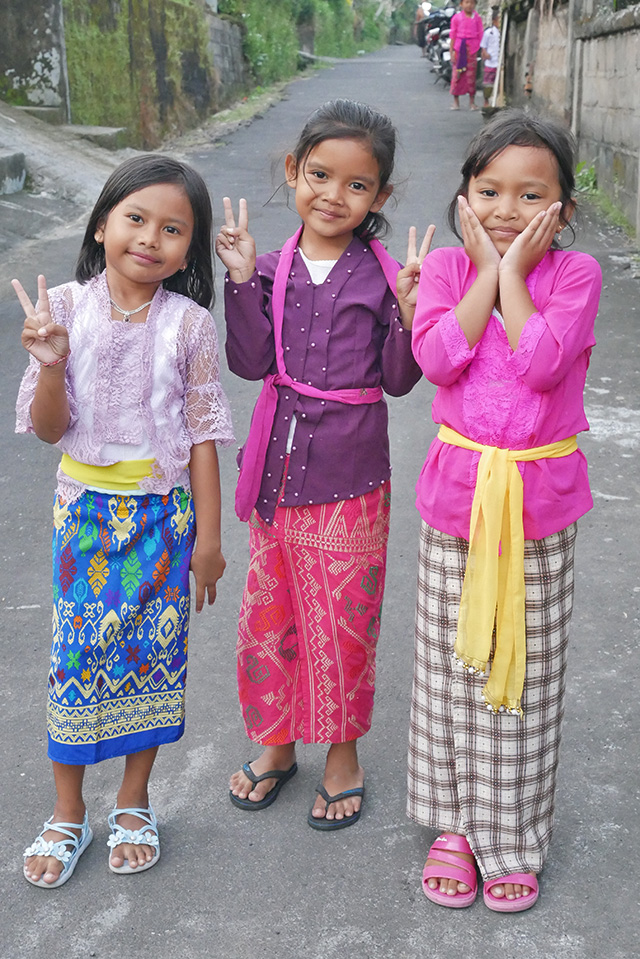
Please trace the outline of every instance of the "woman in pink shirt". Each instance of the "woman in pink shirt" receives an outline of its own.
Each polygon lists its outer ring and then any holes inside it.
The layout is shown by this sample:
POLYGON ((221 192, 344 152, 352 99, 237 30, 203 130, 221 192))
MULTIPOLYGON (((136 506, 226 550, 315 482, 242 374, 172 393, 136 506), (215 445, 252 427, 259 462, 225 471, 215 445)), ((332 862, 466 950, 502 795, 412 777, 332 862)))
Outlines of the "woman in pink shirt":
POLYGON ((441 833, 431 847, 422 879, 427 898, 454 909, 472 904, 477 892, 476 864, 484 878, 484 902, 495 911, 521 911, 538 899, 538 879, 550 842, 564 694, 568 628, 572 609, 574 545, 577 519, 592 507, 585 458, 577 447, 576 434, 588 428, 583 407, 583 393, 601 287, 601 269, 590 256, 560 248, 559 239, 573 215, 574 157, 571 133, 553 122, 509 110, 481 129, 470 145, 462 170, 462 184, 448 214, 455 233, 458 212, 464 248, 435 249, 422 273, 413 329, 413 352, 426 377, 437 386, 432 418, 442 426, 430 449, 417 486, 417 503, 422 519, 414 682, 410 738, 408 815, 441 833))
POLYGON ((462 0, 460 11, 453 16, 450 27, 450 43, 452 67, 451 93, 454 99, 453 110, 459 109, 459 96, 469 94, 471 110, 476 110, 475 100, 477 59, 484 30, 482 20, 476 10, 476 0, 462 0))

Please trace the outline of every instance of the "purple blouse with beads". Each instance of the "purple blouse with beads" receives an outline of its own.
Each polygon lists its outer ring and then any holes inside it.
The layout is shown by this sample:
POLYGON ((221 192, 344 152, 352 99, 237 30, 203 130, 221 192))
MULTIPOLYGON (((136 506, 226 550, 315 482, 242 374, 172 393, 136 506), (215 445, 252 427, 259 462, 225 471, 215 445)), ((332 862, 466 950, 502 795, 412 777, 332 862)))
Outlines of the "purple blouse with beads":
MULTIPOLYGON (((283 329, 283 346, 287 372, 295 379, 323 390, 382 386, 387 393, 399 396, 408 393, 422 375, 411 353, 411 334, 401 326, 395 295, 391 292, 377 259, 367 244, 355 237, 322 284, 314 286, 299 251, 295 251, 286 292, 283 329)), ((339 501, 371 491, 390 478, 387 408, 385 402, 356 406, 304 396, 291 389, 279 386, 277 407, 256 509, 267 523, 273 519, 281 485, 292 418, 295 422, 282 505, 291 506, 339 501)), ((225 283, 226 351, 231 371, 248 380, 257 380, 276 371, 271 305, 272 286, 280 251, 257 257, 257 269, 251 279, 239 285, 227 278, 225 283)))

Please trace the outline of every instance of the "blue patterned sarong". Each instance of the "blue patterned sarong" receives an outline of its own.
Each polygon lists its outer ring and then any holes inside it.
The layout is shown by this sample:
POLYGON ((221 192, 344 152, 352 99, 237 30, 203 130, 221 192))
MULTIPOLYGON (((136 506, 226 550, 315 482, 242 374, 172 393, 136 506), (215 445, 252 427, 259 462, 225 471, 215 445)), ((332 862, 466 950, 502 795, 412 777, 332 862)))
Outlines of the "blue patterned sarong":
POLYGON ((92 764, 111 757, 126 755, 179 739, 183 733, 189 611, 189 568, 195 533, 191 494, 177 487, 167 495, 128 496, 87 490, 78 501, 67 505, 55 498, 53 544, 53 640, 49 681, 48 720, 49 759, 66 764, 92 764))

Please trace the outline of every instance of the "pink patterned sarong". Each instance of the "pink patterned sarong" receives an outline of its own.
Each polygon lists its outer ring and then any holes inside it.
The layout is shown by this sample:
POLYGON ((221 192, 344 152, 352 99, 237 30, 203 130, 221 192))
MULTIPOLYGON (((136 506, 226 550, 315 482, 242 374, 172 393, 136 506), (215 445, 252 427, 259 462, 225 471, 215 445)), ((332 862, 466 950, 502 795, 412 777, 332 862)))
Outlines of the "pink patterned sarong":
POLYGON ((239 694, 247 735, 262 745, 286 743, 301 739, 306 743, 338 743, 360 738, 371 726, 375 680, 375 657, 384 587, 390 504, 390 483, 385 483, 370 493, 345 501, 301 507, 278 507, 273 524, 267 526, 254 510, 250 522, 250 564, 240 615, 237 651, 239 694))

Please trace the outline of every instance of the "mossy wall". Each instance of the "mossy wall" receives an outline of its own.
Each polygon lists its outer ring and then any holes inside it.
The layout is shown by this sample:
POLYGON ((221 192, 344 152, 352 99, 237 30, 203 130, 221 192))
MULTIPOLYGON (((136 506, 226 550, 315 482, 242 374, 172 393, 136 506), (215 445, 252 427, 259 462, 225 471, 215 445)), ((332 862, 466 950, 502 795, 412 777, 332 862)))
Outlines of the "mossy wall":
POLYGON ((129 145, 147 149, 155 149, 168 134, 192 128, 240 93, 294 76, 299 66, 299 50, 303 47, 320 56, 353 56, 357 51, 374 49, 386 42, 389 23, 380 0, 218 0, 218 18, 211 0, 0 0, 3 15, 0 41, 0 96, 17 105, 53 106, 62 118, 79 125, 126 127, 129 145))
POLYGON ((16 106, 26 106, 33 105, 59 108, 66 119, 67 111, 67 81, 65 67, 61 0, 0 0, 0 98, 16 106))
POLYGON ((196 0, 63 0, 72 123, 124 127, 128 128, 130 144, 147 148, 154 148, 167 133, 184 131, 216 109, 215 78, 208 52, 208 31, 201 3, 196 0))

